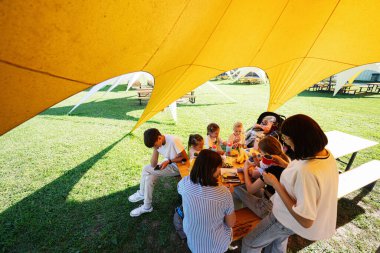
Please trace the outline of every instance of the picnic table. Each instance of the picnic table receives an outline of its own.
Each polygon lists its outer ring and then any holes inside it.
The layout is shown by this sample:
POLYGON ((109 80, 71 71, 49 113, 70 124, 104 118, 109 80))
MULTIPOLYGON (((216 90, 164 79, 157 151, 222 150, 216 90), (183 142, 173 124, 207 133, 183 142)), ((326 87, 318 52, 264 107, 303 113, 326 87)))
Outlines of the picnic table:
POLYGON ((340 162, 346 164, 345 172, 349 170, 356 157, 357 153, 361 150, 368 148, 379 143, 369 140, 335 130, 333 131, 325 132, 328 139, 328 144, 326 148, 331 151, 334 157, 340 162), (347 163, 339 159, 344 156, 351 154, 351 157, 347 163))
POLYGON ((371 92, 380 93, 380 83, 367 83, 366 85, 360 88, 360 91, 363 89, 361 88, 366 89, 366 92, 371 92))
MULTIPOLYGON (((153 91, 153 88, 151 87, 147 87, 143 88, 140 88, 136 89, 140 105, 141 105, 143 100, 149 100, 153 91)), ((191 91, 180 98, 178 101, 184 99, 188 99, 190 103, 195 103, 195 97, 196 99, 195 92, 193 91, 191 91)))
MULTIPOLYGON (((178 169, 179 167, 179 171, 181 178, 182 178, 189 175, 190 173, 190 162, 182 164, 183 163, 177 163, 178 169)), ((233 169, 242 168, 244 164, 240 164, 236 162, 236 158, 234 157, 227 157, 226 160, 229 163, 234 167, 230 168, 233 169)), ((238 174, 240 181, 240 183, 233 183, 233 185, 237 185, 245 183, 244 182, 244 174, 241 172, 236 173, 238 174)), ((222 172, 221 175, 223 173, 225 168, 222 168, 222 172)), ((220 176, 219 180, 221 180, 218 182, 222 183, 221 178, 220 176)), ((228 185, 229 185, 229 183, 225 184, 228 185)))
MULTIPOLYGON (((352 192, 365 186, 371 190, 376 182, 376 180, 380 178, 380 161, 374 160, 361 165, 359 167, 350 170, 351 166, 354 161, 356 156, 359 151, 379 143, 372 141, 359 137, 338 131, 325 132, 329 142, 326 148, 330 150, 330 151, 338 161, 346 164, 345 172, 339 175, 338 195, 338 199, 352 192), (351 153, 351 156, 347 163, 343 162, 340 158, 351 153)), ((258 216, 246 207, 241 209, 235 210, 236 218, 236 222, 233 228, 233 241, 239 240, 251 231, 261 220, 258 216)), ((189 175, 189 170, 190 162, 183 164, 178 164, 179 170, 181 177, 189 175)), ((242 164, 237 164, 236 162, 231 164, 236 168, 242 167, 242 164)), ((244 175, 240 174, 241 183, 244 183, 244 175)))

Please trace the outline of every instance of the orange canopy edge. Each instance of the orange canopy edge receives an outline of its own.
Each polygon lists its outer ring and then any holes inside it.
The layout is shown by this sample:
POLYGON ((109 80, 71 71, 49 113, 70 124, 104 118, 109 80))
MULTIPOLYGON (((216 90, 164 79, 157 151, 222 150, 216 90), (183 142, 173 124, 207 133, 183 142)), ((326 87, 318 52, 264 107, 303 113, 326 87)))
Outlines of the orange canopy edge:
POLYGON ((380 20, 378 13, 380 1, 328 0, 317 1, 309 0, 270 0, 266 1, 252 0, 211 0, 111 1, 45 1, 39 0, 28 2, 17 0, 2 0, 0 4, 0 32, 2 36, 0 43, 0 74, 2 78, 0 97, 0 135, 4 133, 60 101, 89 87, 110 78, 134 71, 147 71, 155 77, 155 88, 146 109, 133 129, 138 127, 175 100, 218 74, 238 67, 255 66, 265 70, 270 80, 270 97, 267 110, 274 111, 291 98, 308 87, 324 78, 349 68, 380 61, 380 35, 377 31, 380 20))

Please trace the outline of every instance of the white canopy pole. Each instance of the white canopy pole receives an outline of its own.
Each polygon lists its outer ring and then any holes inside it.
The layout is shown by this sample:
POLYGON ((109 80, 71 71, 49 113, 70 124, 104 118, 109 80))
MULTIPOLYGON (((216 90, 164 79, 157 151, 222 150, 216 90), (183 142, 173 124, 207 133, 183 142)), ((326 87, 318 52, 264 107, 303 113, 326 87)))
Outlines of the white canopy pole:
POLYGON ((128 83, 128 87, 129 85, 129 79, 131 78, 132 74, 130 73, 131 74, 126 74, 119 77, 115 83, 107 90, 106 94, 108 94, 110 92, 119 85, 121 84, 128 83))
POLYGON ((111 87, 107 90, 107 91, 101 98, 103 97, 110 92, 119 85, 122 84, 129 82, 128 83, 126 91, 130 89, 134 82, 141 79, 143 83, 144 82, 147 84, 148 80, 153 82, 153 78, 150 74, 143 72, 134 72, 136 73, 131 73, 112 78, 107 80, 92 87, 88 93, 68 112, 68 114, 72 113, 77 107, 86 101, 95 93, 104 87, 112 83, 111 87))
POLYGON ((87 100, 95 93, 116 79, 118 78, 116 77, 117 78, 112 78, 107 80, 92 87, 88 93, 67 113, 69 114, 73 112, 76 108, 87 100))

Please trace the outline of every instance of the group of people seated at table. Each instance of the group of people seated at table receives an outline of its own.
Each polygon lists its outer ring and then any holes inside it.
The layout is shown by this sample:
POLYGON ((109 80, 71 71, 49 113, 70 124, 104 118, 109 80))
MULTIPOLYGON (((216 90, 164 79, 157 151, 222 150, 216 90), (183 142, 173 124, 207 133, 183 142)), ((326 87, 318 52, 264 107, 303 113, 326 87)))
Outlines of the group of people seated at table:
POLYGON ((235 207, 241 205, 247 207, 263 220, 242 240, 242 252, 260 252, 264 248, 266 252, 286 252, 288 236, 297 234, 309 240, 319 240, 329 238, 334 234, 336 225, 337 207, 338 173, 334 156, 325 148, 328 139, 317 122, 308 116, 300 114, 292 116, 283 121, 278 114, 267 112, 260 115, 258 122, 244 134, 241 122, 234 123, 233 132, 226 142, 219 137, 220 127, 214 123, 207 125, 207 135, 204 139, 200 134, 189 135, 188 154, 178 137, 161 133, 155 128, 144 131, 144 144, 153 150, 150 164, 143 168, 140 184, 140 189, 129 197, 129 201, 134 202, 144 200, 144 204, 131 211, 130 215, 134 217, 153 211, 152 196, 155 182, 159 177, 179 175, 177 162, 195 159, 190 175, 183 178, 178 184, 178 192, 182 197, 184 215, 183 228, 187 238, 187 245, 192 252, 226 252, 232 240, 232 228, 236 222, 235 207), (237 148, 253 147, 258 152, 245 162, 243 167, 244 185, 233 187, 227 187, 219 183, 224 153, 222 146, 237 148), (158 158, 161 153, 165 158, 159 165, 158 158))

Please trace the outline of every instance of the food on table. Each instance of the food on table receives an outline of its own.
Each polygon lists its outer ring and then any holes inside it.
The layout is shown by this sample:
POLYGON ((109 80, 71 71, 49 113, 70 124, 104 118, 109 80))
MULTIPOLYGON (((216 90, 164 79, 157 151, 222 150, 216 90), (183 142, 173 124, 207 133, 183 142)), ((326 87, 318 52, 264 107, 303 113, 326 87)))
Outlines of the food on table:
POLYGON ((238 151, 239 153, 236 159, 236 162, 240 164, 245 162, 248 159, 248 155, 247 154, 243 148, 239 148, 238 151))

